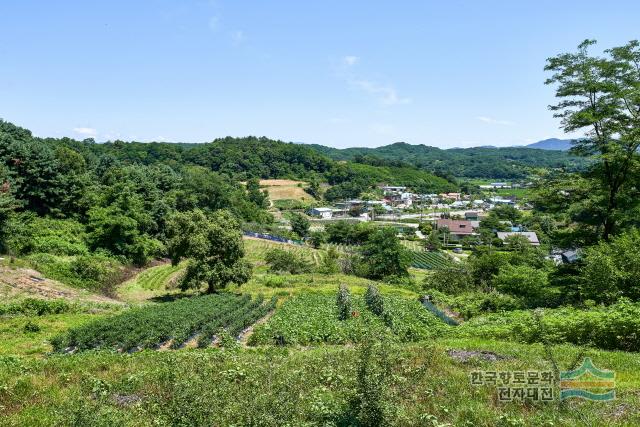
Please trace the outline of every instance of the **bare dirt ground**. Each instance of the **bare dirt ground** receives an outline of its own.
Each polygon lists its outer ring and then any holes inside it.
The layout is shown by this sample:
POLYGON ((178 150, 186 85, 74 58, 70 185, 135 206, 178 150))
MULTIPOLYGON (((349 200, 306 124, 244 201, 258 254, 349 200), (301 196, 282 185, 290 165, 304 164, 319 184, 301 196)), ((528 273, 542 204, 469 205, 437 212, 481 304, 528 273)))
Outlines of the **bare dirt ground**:
POLYGON ((116 303, 121 304, 121 302, 108 297, 90 293, 90 292, 70 287, 49 279, 44 278, 38 271, 25 268, 17 268, 13 269, 8 267, 0 266, 0 296, 3 301, 8 301, 27 297, 47 299, 53 299, 62 298, 67 299, 101 303, 116 303))
POLYGON ((284 200, 288 199, 297 200, 315 200, 312 196, 303 190, 305 183, 300 181, 281 179, 271 179, 269 180, 261 180, 259 184, 268 191, 270 200, 284 200), (298 187, 300 183, 303 187, 298 187))
POLYGON ((261 181, 259 182, 261 186, 294 186, 300 183, 304 184, 304 182, 303 181, 299 181, 286 179, 267 179, 263 180, 259 180, 261 181))

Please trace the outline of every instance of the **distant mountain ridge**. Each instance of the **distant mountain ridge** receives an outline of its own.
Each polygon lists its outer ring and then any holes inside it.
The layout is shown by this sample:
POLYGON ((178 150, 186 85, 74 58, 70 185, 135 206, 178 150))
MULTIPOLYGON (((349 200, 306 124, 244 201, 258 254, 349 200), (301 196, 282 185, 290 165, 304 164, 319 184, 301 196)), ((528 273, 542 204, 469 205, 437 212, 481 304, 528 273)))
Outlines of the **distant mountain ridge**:
POLYGON ((551 138, 543 140, 530 144, 526 145, 527 148, 532 148, 536 149, 549 150, 568 151, 572 146, 572 140, 566 139, 551 138))
POLYGON ((366 147, 355 147, 341 149, 313 144, 307 146, 335 160, 375 164, 376 160, 404 162, 444 177, 462 177, 508 179, 526 178, 536 169, 543 168, 576 171, 585 167, 587 159, 575 156, 566 150, 570 147, 570 140, 551 140, 537 142, 528 146, 455 148, 445 149, 419 144, 414 145, 403 142, 398 142, 388 145, 374 148, 366 147))

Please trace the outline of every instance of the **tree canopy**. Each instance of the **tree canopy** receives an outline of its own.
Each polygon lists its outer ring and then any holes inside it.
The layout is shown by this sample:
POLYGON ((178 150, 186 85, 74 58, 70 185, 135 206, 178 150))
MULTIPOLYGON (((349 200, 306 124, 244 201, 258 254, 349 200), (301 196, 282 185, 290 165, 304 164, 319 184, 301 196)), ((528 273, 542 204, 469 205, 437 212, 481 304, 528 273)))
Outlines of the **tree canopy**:
POLYGON ((176 214, 168 221, 168 253, 175 266, 184 258, 188 259, 186 270, 181 280, 181 289, 199 288, 206 283, 208 293, 214 292, 230 284, 242 284, 250 278, 252 268, 244 258, 244 247, 240 225, 230 212, 223 210, 217 211, 207 216, 204 212, 197 210, 176 214))

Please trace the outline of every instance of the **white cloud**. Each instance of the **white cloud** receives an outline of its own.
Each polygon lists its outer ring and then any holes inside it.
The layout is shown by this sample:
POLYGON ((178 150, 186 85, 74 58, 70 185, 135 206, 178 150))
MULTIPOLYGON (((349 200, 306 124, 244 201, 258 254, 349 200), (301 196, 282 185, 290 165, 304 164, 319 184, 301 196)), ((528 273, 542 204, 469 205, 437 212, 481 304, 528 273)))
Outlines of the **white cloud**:
POLYGON ((411 98, 400 97, 397 92, 396 89, 390 86, 386 86, 369 80, 352 80, 351 84, 367 93, 378 97, 380 102, 386 105, 392 105, 407 104, 411 102, 411 98))
POLYGON ((356 64, 359 60, 359 57, 350 55, 348 56, 343 57, 343 64, 347 66, 352 66, 356 64))
POLYGON ((92 138, 97 136, 97 130, 93 128, 85 127, 75 127, 77 128, 73 128, 73 132, 82 136, 87 137, 87 138, 92 137, 92 138))
POLYGON ((485 123, 490 124, 502 125, 511 126, 515 124, 514 122, 506 120, 501 120, 489 117, 483 116, 478 116, 477 119, 485 123))
POLYGON ((237 30, 231 33, 231 38, 234 45, 238 45, 245 41, 246 37, 243 31, 241 30, 237 30))

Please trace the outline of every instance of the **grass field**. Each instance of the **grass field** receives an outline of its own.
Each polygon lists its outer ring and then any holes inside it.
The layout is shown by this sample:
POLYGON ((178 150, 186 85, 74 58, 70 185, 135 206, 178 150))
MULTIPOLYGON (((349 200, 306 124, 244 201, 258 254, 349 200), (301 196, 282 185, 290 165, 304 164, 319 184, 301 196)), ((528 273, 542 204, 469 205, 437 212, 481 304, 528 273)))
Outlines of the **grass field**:
MULTIPOLYGON (((147 351, 128 355, 103 352, 51 357, 43 361, 4 357, 0 359, 0 405, 3 411, 2 424, 7 425, 180 425, 341 425, 357 416, 351 405, 358 388, 357 374, 362 352, 358 347, 323 346, 302 350, 291 350, 272 347, 234 352, 213 349, 170 352, 147 351)), ((595 364, 616 370, 617 399, 613 402, 568 401, 565 405, 546 403, 498 402, 496 386, 471 386, 469 379, 471 372, 477 370, 549 370, 542 346, 513 344, 507 347, 501 342, 453 339, 401 345, 389 344, 378 350, 375 355, 385 360, 384 395, 383 402, 387 425, 524 426, 553 426, 638 425, 640 418, 638 355, 629 353, 594 351, 589 353, 595 364), (468 362, 460 362, 448 354, 453 349, 493 351, 506 357, 494 362, 472 359, 468 362)), ((559 346, 554 352, 561 366, 567 366, 579 350, 571 346, 559 346)))
POLYGON ((276 249, 281 249, 293 252, 306 258, 314 265, 318 266, 324 251, 315 249, 305 246, 290 244, 284 244, 263 239, 251 238, 245 237, 244 241, 245 245, 246 258, 258 267, 264 264, 264 256, 269 250, 276 249))
POLYGON ((260 186, 267 190, 271 201, 284 200, 314 201, 314 198, 304 190, 305 182, 292 180, 279 179, 260 180, 260 186))

